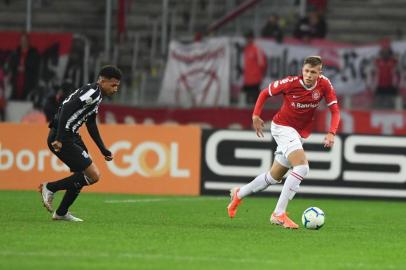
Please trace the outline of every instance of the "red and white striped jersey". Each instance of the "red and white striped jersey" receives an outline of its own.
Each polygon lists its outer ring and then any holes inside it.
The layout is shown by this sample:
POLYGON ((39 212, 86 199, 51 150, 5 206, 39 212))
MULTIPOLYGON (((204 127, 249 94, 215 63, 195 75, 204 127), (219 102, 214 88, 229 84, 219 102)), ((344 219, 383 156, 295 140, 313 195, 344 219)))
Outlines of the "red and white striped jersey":
POLYGON ((272 82, 268 87, 268 94, 271 96, 282 94, 284 95, 284 101, 282 107, 274 117, 273 120, 276 124, 288 126, 295 128, 302 137, 305 138, 309 136, 311 132, 313 119, 315 111, 319 105, 320 101, 324 98, 328 107, 337 103, 337 99, 334 88, 328 78, 322 75, 318 79, 315 85, 309 88, 305 86, 302 76, 289 76, 283 79, 272 82))

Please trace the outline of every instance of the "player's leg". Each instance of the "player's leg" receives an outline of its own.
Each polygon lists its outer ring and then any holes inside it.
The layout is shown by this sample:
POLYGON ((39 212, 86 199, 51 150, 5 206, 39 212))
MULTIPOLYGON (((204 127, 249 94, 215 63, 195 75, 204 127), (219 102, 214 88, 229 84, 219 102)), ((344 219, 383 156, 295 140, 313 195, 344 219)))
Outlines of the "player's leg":
POLYGON ((96 165, 92 162, 84 171, 84 173, 75 173, 76 176, 81 179, 81 185, 74 186, 70 186, 66 191, 58 208, 53 215, 53 220, 80 221, 84 221, 74 216, 68 212, 69 208, 75 201, 79 195, 83 186, 91 185, 95 183, 99 180, 100 176, 99 170, 96 165))
POLYGON ((277 216, 285 212, 288 204, 288 201, 293 199, 294 196, 298 190, 301 182, 307 174, 309 172, 309 168, 305 153, 303 149, 298 149, 289 154, 288 159, 292 166, 293 167, 291 172, 288 176, 285 182, 279 199, 274 212, 277 216))
POLYGON ((308 163, 303 149, 297 149, 289 154, 288 159, 293 168, 291 172, 288 176, 285 182, 283 187, 275 209, 271 217, 271 223, 281 225, 287 228, 298 228, 298 225, 296 224, 287 216, 286 211, 289 201, 293 199, 294 195, 298 192, 300 184, 309 171, 308 163))
MULTIPOLYGON (((73 173, 71 176, 52 182, 42 184, 45 188, 54 193, 60 190, 65 190, 76 187, 77 188, 81 188, 89 184, 84 176, 81 172, 85 171, 89 167, 93 168, 95 166, 87 153, 87 149, 80 137, 69 140, 63 143, 61 151, 55 152, 51 144, 54 140, 55 132, 52 128, 48 137, 48 147, 61 161, 67 165, 73 173)), ((97 171, 97 167, 95 170, 97 171)))
POLYGON ((87 185, 84 176, 79 173, 75 173, 65 178, 52 182, 45 182, 40 185, 39 190, 42 195, 44 205, 49 212, 52 212, 53 210, 52 204, 55 192, 62 190, 67 190, 80 188, 85 185, 87 185))
POLYGON ((71 188, 67 189, 61 202, 58 208, 53 214, 52 219, 55 220, 75 221, 78 222, 83 221, 83 220, 74 216, 70 213, 68 211, 69 208, 80 194, 81 188, 78 188, 74 187, 76 188, 71 188))
POLYGON ((236 215, 237 209, 243 198, 249 196, 250 194, 259 192, 266 189, 270 185, 278 184, 281 183, 283 177, 289 169, 289 165, 287 162, 277 158, 278 156, 277 154, 275 160, 270 170, 259 175, 255 178, 249 183, 240 188, 233 188, 230 192, 231 201, 227 207, 228 215, 232 218, 236 215))
POLYGON ((58 208, 55 212, 53 216, 54 221, 55 220, 81 221, 83 221, 73 216, 68 212, 69 208, 75 201, 79 195, 81 191, 82 187, 96 183, 100 179, 100 174, 98 169, 96 165, 92 162, 84 171, 84 173, 75 173, 78 179, 80 179, 80 185, 76 181, 76 185, 70 186, 67 188, 65 193, 58 208))
POLYGON ((86 182, 88 185, 92 185, 96 183, 100 180, 100 172, 97 166, 93 163, 91 165, 87 167, 84 171, 84 175, 86 182))
POLYGON ((76 172, 68 177, 55 181, 46 183, 46 188, 50 191, 54 193, 61 190, 66 190, 74 188, 81 188, 84 186, 89 185, 83 173, 76 172))
POLYGON ((85 169, 84 173, 75 173, 78 179, 81 179, 79 184, 74 185, 70 185, 66 190, 65 194, 56 212, 57 216, 63 216, 67 214, 69 208, 77 198, 83 186, 91 185, 95 183, 99 180, 100 174, 98 169, 96 165, 92 163, 85 169))
MULTIPOLYGON (((99 181, 100 177, 100 172, 96 164, 92 163, 86 163, 86 161, 83 161, 81 169, 82 169, 81 172, 83 172, 87 185, 92 185, 99 181)), ((86 154, 88 153, 88 149, 79 135, 78 134, 75 138, 75 145, 78 145, 86 154)), ((81 154, 84 155, 84 153, 81 154)))
MULTIPOLYGON (((65 142, 60 152, 54 152, 50 144, 53 139, 51 135, 51 131, 48 141, 48 144, 52 152, 69 167, 74 174, 63 179, 52 182, 42 184, 42 190, 49 191, 45 193, 52 194, 52 199, 54 193, 60 190, 66 190, 66 191, 60 205, 53 215, 53 219, 60 220, 77 221, 81 221, 68 213, 69 208, 77 198, 83 186, 90 185, 98 181, 99 175, 97 167, 95 166, 87 153, 87 148, 81 140, 80 137, 74 138, 65 142), (85 175, 86 171, 89 176, 85 175)), ((42 192, 44 204, 48 210, 52 211, 52 200, 49 200, 50 196, 46 197, 44 196, 44 192, 42 192)))
MULTIPOLYGON (((54 129, 50 129, 47 141, 49 149, 64 163, 70 168, 72 172, 81 171, 92 163, 91 159, 87 156, 86 160, 81 162, 82 158, 86 158, 82 154, 83 150, 80 146, 76 145, 73 140, 67 140, 64 144, 62 150, 58 152, 55 152, 51 144, 55 140, 56 132, 54 129), (87 166, 82 168, 81 166, 87 166)), ((86 184, 84 177, 77 173, 75 173, 67 177, 56 181, 42 183, 39 188, 39 190, 42 196, 43 203, 47 210, 51 212, 53 211, 52 203, 54 197, 54 193, 60 190, 66 190, 76 188, 80 188, 86 184)))
POLYGON ((74 155, 78 156, 78 152, 81 152, 80 157, 76 160, 79 162, 73 165, 77 170, 82 170, 82 172, 76 174, 79 182, 74 183, 77 185, 72 186, 67 189, 61 202, 53 217, 54 220, 81 221, 84 221, 75 217, 68 212, 69 208, 75 201, 79 195, 82 187, 95 184, 100 178, 100 174, 99 170, 96 165, 92 161, 89 165, 89 159, 87 153, 88 151, 80 136, 76 136, 74 141, 75 147, 79 151, 74 155))
POLYGON ((299 165, 304 164, 308 167, 306 157, 303 150, 302 139, 296 130, 290 127, 278 125, 272 123, 271 128, 272 134, 278 145, 277 152, 280 153, 279 159, 284 161, 292 167, 292 171, 288 176, 284 184, 275 209, 271 216, 270 223, 281 225, 286 228, 298 228, 298 225, 289 219, 286 213, 286 211, 289 199, 292 199, 299 186, 300 182, 297 178, 303 179, 304 175, 308 172, 304 173, 299 165))
POLYGON ((266 189, 270 185, 278 184, 282 182, 282 177, 285 175, 289 168, 285 166, 281 165, 279 161, 275 160, 270 170, 259 175, 255 178, 249 183, 240 188, 236 195, 240 199, 250 195, 250 194, 259 192, 266 189))

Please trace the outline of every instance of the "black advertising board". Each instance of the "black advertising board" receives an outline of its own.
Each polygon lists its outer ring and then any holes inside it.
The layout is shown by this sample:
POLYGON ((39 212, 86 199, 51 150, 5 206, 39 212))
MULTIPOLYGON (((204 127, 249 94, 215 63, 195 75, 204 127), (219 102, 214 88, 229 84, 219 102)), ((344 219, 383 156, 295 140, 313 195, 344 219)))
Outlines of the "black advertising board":
MULTIPOLYGON (((304 196, 309 195, 343 197, 369 197, 406 199, 406 138, 393 136, 349 135, 337 135, 333 149, 323 148, 323 139, 326 134, 314 134, 305 140, 304 147, 310 166, 310 172, 302 183, 298 195, 304 196)), ((276 144, 272 139, 270 132, 266 132, 264 138, 257 138, 254 131, 242 130, 203 130, 202 147, 202 160, 201 173, 202 185, 201 189, 203 194, 226 194, 231 187, 244 185, 269 168, 273 161, 276 144)), ((279 194, 283 185, 275 185, 267 188, 262 194, 279 194)))

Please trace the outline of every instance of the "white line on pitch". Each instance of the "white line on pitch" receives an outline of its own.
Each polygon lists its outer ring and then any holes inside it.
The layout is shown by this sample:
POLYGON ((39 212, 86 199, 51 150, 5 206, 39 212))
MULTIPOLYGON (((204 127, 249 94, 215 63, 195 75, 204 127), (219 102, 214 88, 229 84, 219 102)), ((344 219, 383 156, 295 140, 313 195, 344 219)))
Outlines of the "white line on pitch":
POLYGON ((195 197, 191 198, 156 198, 136 199, 116 200, 107 200, 103 202, 108 203, 147 203, 164 202, 168 202, 189 201, 191 202, 196 201, 201 201, 222 200, 228 200, 228 198, 220 197, 195 197))

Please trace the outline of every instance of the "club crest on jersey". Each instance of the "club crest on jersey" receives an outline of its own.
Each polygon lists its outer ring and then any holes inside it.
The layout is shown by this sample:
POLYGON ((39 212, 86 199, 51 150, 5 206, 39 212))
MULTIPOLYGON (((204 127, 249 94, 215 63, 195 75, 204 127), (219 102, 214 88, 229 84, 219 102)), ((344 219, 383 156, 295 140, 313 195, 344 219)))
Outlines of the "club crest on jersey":
POLYGON ((316 90, 312 92, 312 96, 313 100, 318 100, 320 97, 320 93, 316 90))

